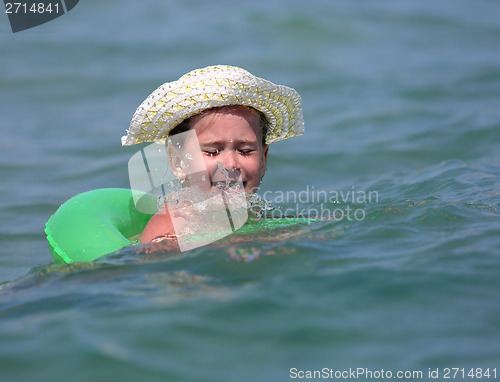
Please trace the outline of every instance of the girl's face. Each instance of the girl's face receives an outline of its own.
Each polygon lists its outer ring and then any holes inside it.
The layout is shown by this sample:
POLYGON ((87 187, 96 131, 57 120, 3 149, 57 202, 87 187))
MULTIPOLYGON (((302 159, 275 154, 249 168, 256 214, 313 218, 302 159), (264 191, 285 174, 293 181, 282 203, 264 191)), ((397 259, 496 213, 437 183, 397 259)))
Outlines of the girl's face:
MULTIPOLYGON (((220 170, 219 163, 223 166, 232 182, 241 182, 246 193, 256 193, 266 169, 268 146, 262 144, 262 130, 260 124, 259 112, 247 107, 236 106, 210 110, 202 114, 192 117, 190 129, 196 131, 197 143, 194 135, 185 141, 183 149, 184 157, 188 153, 198 151, 198 143, 201 151, 201 157, 208 174, 208 181, 212 191, 217 184, 226 182, 226 176, 220 170)), ((190 158, 196 158, 201 162, 200 155, 191 155, 190 158)), ((181 177, 186 175, 180 174, 181 177)))

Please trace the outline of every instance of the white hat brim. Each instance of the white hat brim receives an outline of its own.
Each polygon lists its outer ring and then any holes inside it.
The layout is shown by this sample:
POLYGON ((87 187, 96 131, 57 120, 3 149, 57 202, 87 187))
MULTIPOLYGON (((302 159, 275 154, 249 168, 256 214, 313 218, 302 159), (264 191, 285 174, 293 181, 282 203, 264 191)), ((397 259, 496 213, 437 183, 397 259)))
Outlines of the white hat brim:
POLYGON ((134 115, 126 136, 122 137, 122 145, 132 145, 144 142, 160 141, 166 139, 171 130, 184 120, 210 108, 234 105, 242 105, 252 107, 261 112, 267 117, 269 124, 266 136, 266 144, 303 134, 304 128, 301 99, 299 95, 294 89, 273 83, 253 75, 243 69, 231 66, 211 66, 202 69, 198 69, 188 73, 176 81, 165 83, 157 89, 139 106, 134 115))

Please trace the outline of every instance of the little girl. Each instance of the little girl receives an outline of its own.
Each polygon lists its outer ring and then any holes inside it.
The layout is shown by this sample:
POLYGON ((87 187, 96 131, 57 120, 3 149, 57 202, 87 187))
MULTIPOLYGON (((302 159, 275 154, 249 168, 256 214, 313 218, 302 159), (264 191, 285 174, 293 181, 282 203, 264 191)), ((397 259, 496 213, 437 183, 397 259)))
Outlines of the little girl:
POLYGON ((195 234, 201 231, 219 232, 219 238, 226 236, 225 230, 229 221, 229 233, 244 223, 238 216, 243 216, 227 205, 227 196, 232 194, 232 200, 238 199, 238 190, 242 196, 256 192, 266 171, 268 144, 277 141, 303 134, 304 128, 300 95, 293 89, 278 85, 257 77, 240 68, 228 66, 213 66, 189 72, 178 80, 164 84, 152 93, 139 107, 134 115, 126 136, 122 137, 122 145, 171 140, 175 140, 177 144, 169 144, 167 150, 170 167, 184 187, 195 188, 206 194, 220 196, 212 199, 211 208, 196 209, 190 203, 174 206, 166 205, 152 217, 142 233, 141 243, 167 239, 177 243, 182 251, 200 246, 200 242, 194 246, 189 244, 181 233, 189 222, 195 222, 197 228, 189 231, 195 234), (228 188, 237 193, 228 193, 228 188), (219 211, 223 215, 218 215, 213 211, 219 211))

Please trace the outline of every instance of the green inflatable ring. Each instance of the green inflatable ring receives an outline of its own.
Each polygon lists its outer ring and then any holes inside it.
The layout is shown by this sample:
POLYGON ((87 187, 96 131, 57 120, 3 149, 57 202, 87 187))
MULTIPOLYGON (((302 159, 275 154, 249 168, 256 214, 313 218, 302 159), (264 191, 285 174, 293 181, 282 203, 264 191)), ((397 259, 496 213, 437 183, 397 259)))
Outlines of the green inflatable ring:
MULTIPOLYGON (((50 252, 55 263, 89 262, 127 246, 138 243, 136 239, 141 234, 149 220, 156 211, 157 200, 153 195, 128 189, 113 188, 95 190, 76 195, 61 205, 48 221, 45 230, 50 252), (140 211, 136 207, 135 201, 139 201, 140 211)), ((240 235, 248 235, 257 233, 265 230, 322 221, 318 219, 301 217, 290 217, 288 218, 269 218, 246 224, 234 233, 240 235)))
POLYGON ((76 261, 92 261, 104 255, 114 252, 135 242, 132 238, 140 234, 153 214, 140 212, 135 206, 134 197, 141 197, 141 203, 146 203, 155 208, 156 204, 156 198, 149 194, 133 192, 129 189, 111 188, 107 189, 98 189, 77 195, 62 204, 46 224, 45 232, 47 236, 50 252, 55 263, 70 263, 76 261))

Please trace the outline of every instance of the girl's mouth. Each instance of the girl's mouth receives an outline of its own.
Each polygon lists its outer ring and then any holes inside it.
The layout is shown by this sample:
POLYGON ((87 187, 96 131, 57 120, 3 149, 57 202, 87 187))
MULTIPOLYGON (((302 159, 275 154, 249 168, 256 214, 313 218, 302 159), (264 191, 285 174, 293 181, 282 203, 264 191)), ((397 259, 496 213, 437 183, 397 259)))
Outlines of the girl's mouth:
POLYGON ((244 190, 246 185, 246 182, 237 181, 231 180, 224 181, 226 180, 222 181, 213 181, 212 184, 215 188, 220 189, 229 189, 236 190, 240 189, 244 190))

